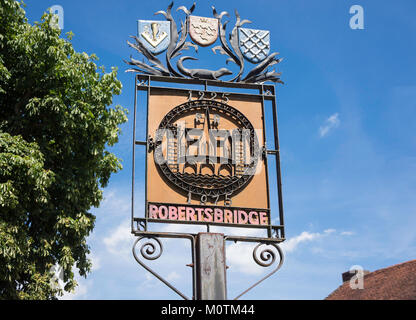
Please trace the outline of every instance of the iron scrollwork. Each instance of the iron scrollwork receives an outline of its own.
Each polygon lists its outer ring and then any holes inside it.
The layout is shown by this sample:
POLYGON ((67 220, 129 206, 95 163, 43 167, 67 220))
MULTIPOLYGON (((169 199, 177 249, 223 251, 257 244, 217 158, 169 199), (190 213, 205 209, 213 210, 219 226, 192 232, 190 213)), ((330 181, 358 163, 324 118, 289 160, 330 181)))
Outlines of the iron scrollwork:
MULTIPOLYGON (((187 296, 181 292, 170 283, 152 269, 141 260, 138 253, 145 259, 151 261, 157 260, 163 253, 163 245, 159 238, 160 237, 177 238, 186 238, 191 240, 192 258, 192 263, 187 265, 192 267, 193 271, 193 299, 195 298, 196 288, 196 270, 194 266, 195 264, 195 235, 187 234, 178 234, 148 233, 137 238, 133 246, 133 255, 136 261, 144 268, 184 299, 189 300, 187 296), (140 245, 140 242, 145 239, 147 240, 140 245)), ((267 268, 271 267, 276 264, 275 268, 265 276, 233 299, 237 300, 242 296, 278 271, 284 263, 284 255, 282 250, 277 243, 274 242, 262 241, 254 247, 252 256, 254 260, 259 266, 267 268), (268 247, 261 249, 262 246, 268 246, 268 247), (277 255, 278 257, 278 264, 277 261, 277 255)), ((228 239, 225 236, 225 240, 237 241, 234 239, 228 239)))
POLYGON ((284 255, 282 250, 277 243, 267 242, 260 242, 253 250, 253 259, 259 266, 264 267, 270 267, 275 264, 277 256, 276 253, 277 250, 279 257, 279 261, 274 269, 269 273, 261 279, 252 285, 247 289, 237 296, 234 300, 238 300, 242 296, 278 271, 281 267, 284 261, 284 255), (263 248, 259 253, 259 248, 265 245, 270 247, 263 248), (270 246, 275 248, 276 250, 271 250, 270 246))
POLYGON ((152 237, 147 239, 152 240, 154 240, 154 242, 150 242, 150 241, 144 243, 141 248, 140 252, 143 257, 148 260, 155 260, 159 258, 162 255, 163 251, 163 247, 161 241, 157 238, 152 237), (157 245, 154 244, 156 243, 157 245))
MULTIPOLYGON (((189 41, 186 41, 189 33, 190 18, 195 8, 195 3, 188 9, 182 5, 176 10, 185 12, 185 17, 181 24, 180 32, 178 32, 177 25, 172 15, 173 1, 168 7, 166 11, 159 11, 154 14, 159 15, 163 15, 170 25, 170 41, 166 49, 166 65, 155 56, 161 52, 154 53, 145 45, 139 37, 135 36, 131 36, 135 43, 127 42, 127 44, 145 57, 148 61, 140 61, 130 56, 130 61, 124 61, 133 67, 125 71, 128 72, 137 72, 152 75, 185 78, 216 80, 224 76, 235 74, 227 68, 223 67, 217 70, 199 69, 191 69, 184 66, 185 60, 199 60, 192 56, 183 56, 176 61, 176 70, 173 65, 173 60, 182 54, 184 50, 194 49, 197 54, 199 46, 189 41)), ((227 57, 226 64, 231 62, 238 66, 238 72, 227 82, 248 83, 262 83, 269 81, 283 83, 280 78, 281 73, 279 73, 274 70, 269 71, 269 68, 283 61, 276 56, 280 53, 275 52, 266 56, 260 61, 250 61, 257 65, 243 77, 245 66, 245 61, 244 56, 240 48, 243 41, 239 39, 239 30, 245 23, 251 23, 251 21, 241 18, 237 10, 235 11, 236 21, 227 41, 227 33, 226 28, 230 20, 223 22, 224 16, 230 17, 229 13, 225 11, 218 13, 214 6, 212 8, 213 16, 218 22, 218 36, 221 45, 216 46, 212 48, 213 53, 219 52, 227 57)), ((154 38, 158 32, 156 26, 153 30, 154 38)), ((152 23, 156 25, 157 21, 152 23)))
MULTIPOLYGON (((140 265, 175 292, 185 300, 189 300, 189 298, 170 283, 160 275, 143 262, 139 257, 138 250, 143 258, 150 261, 157 260, 163 253, 163 247, 162 243, 159 238, 160 237, 167 236, 163 234, 151 234, 138 237, 135 241, 132 249, 134 258, 140 265), (140 245, 140 242, 145 239, 147 239, 145 242, 140 245)), ((181 234, 171 234, 167 237, 174 238, 186 238, 191 240, 192 258, 192 261, 195 255, 195 241, 193 235, 181 234)), ((195 281, 193 281, 193 294, 195 297, 195 281)), ((195 269, 193 272, 193 279, 195 279, 195 269)), ((192 265, 194 262, 193 260, 192 265)))

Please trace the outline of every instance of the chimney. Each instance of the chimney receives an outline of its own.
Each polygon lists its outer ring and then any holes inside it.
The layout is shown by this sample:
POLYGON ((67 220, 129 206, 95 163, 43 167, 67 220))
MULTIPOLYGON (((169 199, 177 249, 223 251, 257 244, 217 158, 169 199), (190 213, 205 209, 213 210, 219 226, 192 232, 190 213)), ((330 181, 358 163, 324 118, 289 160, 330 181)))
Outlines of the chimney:
POLYGON ((364 276, 370 273, 370 271, 366 270, 360 270, 355 269, 342 273, 342 281, 344 282, 348 281, 359 272, 362 271, 364 276))

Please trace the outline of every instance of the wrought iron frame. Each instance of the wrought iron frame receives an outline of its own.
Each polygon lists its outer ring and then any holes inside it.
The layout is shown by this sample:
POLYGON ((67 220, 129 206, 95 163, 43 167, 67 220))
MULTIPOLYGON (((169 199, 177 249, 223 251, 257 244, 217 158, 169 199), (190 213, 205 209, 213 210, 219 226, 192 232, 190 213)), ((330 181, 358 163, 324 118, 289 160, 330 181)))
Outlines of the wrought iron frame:
MULTIPOLYGON (((148 223, 163 222, 153 219, 149 219, 147 213, 148 202, 147 197, 147 159, 145 165, 145 217, 134 217, 135 205, 134 198, 136 154, 136 146, 145 147, 146 152, 154 146, 154 141, 149 138, 148 125, 149 100, 151 89, 189 93, 220 94, 226 97, 257 97, 261 99, 263 119, 263 140, 264 146, 262 151, 264 156, 267 184, 269 184, 268 163, 268 155, 274 156, 276 161, 276 175, 279 218, 279 226, 261 226, 207 222, 199 222, 205 226, 210 233, 210 226, 219 225, 230 227, 260 228, 267 229, 267 237, 224 236, 224 241, 243 242, 257 242, 258 244, 253 251, 253 259, 259 266, 270 267, 277 262, 276 250, 279 257, 277 266, 269 273, 235 298, 237 299, 278 271, 283 264, 284 256, 279 244, 285 240, 282 191, 282 183, 280 165, 280 156, 275 86, 263 83, 259 84, 227 82, 212 80, 177 78, 162 76, 135 74, 134 103, 133 146, 132 166, 131 231, 137 238, 133 246, 133 255, 137 262, 184 299, 190 299, 143 262, 137 253, 137 247, 144 238, 150 240, 142 244, 139 251, 142 257, 147 260, 156 260, 163 254, 163 246, 159 238, 189 239, 191 243, 192 262, 189 266, 193 267, 193 300, 197 296, 195 261, 196 240, 197 234, 183 233, 160 232, 148 231, 148 223), (146 141, 136 140, 136 134, 138 91, 147 91, 146 124, 146 141), (265 114, 265 100, 272 101, 275 149, 267 149, 265 114), (195 85, 200 85, 204 89, 185 88, 154 85, 153 82, 195 85), (235 88, 240 89, 251 89, 258 90, 258 93, 247 93, 230 91, 226 92, 209 90, 209 87, 213 87, 229 89, 235 88), (259 248, 264 245, 273 247, 264 249, 257 255, 259 248)), ((270 194, 269 185, 267 185, 267 199, 270 207, 270 194)), ((174 221, 162 221, 179 224, 188 222, 174 221)))

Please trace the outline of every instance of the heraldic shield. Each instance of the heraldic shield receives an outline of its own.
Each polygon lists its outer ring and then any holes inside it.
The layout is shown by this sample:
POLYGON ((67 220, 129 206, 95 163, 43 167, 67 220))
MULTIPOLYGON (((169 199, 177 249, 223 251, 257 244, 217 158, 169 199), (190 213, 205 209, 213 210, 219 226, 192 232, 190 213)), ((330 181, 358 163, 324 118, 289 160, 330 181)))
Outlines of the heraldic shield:
POLYGON ((166 50, 169 45, 170 41, 170 23, 171 22, 167 21, 138 20, 138 36, 143 45, 151 52, 154 54, 158 54, 166 50))
POLYGON ((218 37, 218 19, 214 18, 201 17, 197 16, 189 16, 189 33, 192 40, 197 44, 201 46, 208 46, 214 43, 218 37))
POLYGON ((238 28, 239 42, 239 47, 244 57, 249 61, 253 63, 258 63, 262 61, 269 55, 270 51, 270 32, 265 30, 259 30, 244 28, 238 28))

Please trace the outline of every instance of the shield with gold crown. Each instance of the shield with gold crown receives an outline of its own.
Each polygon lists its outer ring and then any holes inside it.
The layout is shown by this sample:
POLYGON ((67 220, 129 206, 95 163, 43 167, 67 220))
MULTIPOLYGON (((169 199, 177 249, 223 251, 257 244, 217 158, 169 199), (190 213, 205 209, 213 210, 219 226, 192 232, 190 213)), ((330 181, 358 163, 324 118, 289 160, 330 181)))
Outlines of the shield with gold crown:
POLYGON ((208 46, 214 43, 218 37, 218 19, 214 18, 201 17, 197 16, 189 16, 189 33, 191 38, 197 45, 204 46, 208 46))
POLYGON ((170 41, 170 23, 171 22, 167 21, 138 20, 138 36, 143 45, 151 52, 154 54, 158 54, 162 52, 168 48, 170 41))

